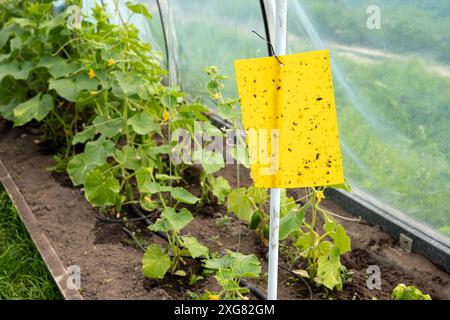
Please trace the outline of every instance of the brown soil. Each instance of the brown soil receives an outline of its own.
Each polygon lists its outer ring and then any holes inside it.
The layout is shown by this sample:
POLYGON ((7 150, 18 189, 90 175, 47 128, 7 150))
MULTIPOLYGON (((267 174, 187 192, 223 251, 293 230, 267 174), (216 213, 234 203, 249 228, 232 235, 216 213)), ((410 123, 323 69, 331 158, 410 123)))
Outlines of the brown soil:
MULTIPOLYGON (((51 156, 43 154, 36 143, 40 137, 25 129, 14 129, 0 136, 0 158, 8 169, 57 253, 65 266, 76 264, 81 267, 82 295, 85 299, 189 299, 188 290, 201 294, 205 289, 214 290, 219 288, 211 276, 190 287, 182 278, 168 277, 162 281, 152 281, 144 278, 141 271, 142 252, 133 245, 128 235, 121 229, 122 225, 102 222, 95 217, 99 215, 84 198, 81 190, 72 188, 67 176, 50 173, 47 168, 55 164, 51 156)), ((450 276, 423 257, 403 251, 395 241, 376 226, 370 226, 364 222, 341 221, 352 239, 352 251, 344 256, 343 263, 353 274, 353 281, 340 292, 333 292, 328 296, 337 299, 370 299, 374 297, 387 300, 391 291, 397 283, 413 284, 436 299, 450 299, 450 276), (381 290, 369 290, 366 285, 366 270, 369 265, 378 265, 381 270, 381 290)), ((185 232, 196 235, 201 241, 209 246, 211 251, 223 252, 225 248, 258 255, 266 272, 265 251, 253 232, 233 217, 227 225, 219 227, 215 220, 227 213, 223 206, 212 206, 196 209, 194 223, 190 224, 185 232)), ((304 284, 284 270, 280 270, 279 299, 308 299, 308 292, 304 284)), ((165 245, 163 240, 148 231, 140 221, 127 225, 144 244, 154 242, 165 245)), ((324 200, 324 207, 340 215, 347 217, 353 217, 331 201, 324 200)), ((237 182, 235 167, 228 167, 221 172, 235 187, 237 182)), ((240 184, 245 185, 249 183, 248 173, 241 167, 240 184)), ((324 298, 323 292, 317 288, 313 288, 315 299, 324 298)), ((264 277, 252 282, 264 289, 264 277)), ((195 262, 185 269, 195 271, 200 267, 195 262)), ((301 191, 292 191, 298 195, 301 191)))

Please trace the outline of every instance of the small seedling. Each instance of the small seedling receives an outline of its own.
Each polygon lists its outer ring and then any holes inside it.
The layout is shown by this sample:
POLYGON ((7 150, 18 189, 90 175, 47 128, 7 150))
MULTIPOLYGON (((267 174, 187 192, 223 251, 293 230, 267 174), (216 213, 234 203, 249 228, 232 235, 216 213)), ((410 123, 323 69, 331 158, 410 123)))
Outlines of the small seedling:
POLYGON ((261 266, 259 261, 255 255, 246 255, 228 250, 226 255, 222 257, 209 259, 205 261, 205 268, 217 271, 215 272, 215 278, 222 289, 217 295, 220 299, 229 300, 237 300, 246 299, 245 294, 249 293, 249 289, 240 286, 240 280, 246 278, 258 278, 261 271, 261 266))
POLYGON ((159 219, 148 228, 155 232, 162 232, 166 233, 169 246, 166 250, 155 244, 151 244, 148 248, 142 259, 142 268, 145 276, 149 278, 162 279, 169 269, 172 275, 185 276, 186 272, 178 268, 185 264, 184 258, 188 257, 190 258, 209 257, 209 251, 207 247, 203 245, 193 236, 181 236, 180 231, 188 225, 193 220, 193 216, 187 209, 183 208, 178 212, 173 208, 167 207, 162 213, 159 219))

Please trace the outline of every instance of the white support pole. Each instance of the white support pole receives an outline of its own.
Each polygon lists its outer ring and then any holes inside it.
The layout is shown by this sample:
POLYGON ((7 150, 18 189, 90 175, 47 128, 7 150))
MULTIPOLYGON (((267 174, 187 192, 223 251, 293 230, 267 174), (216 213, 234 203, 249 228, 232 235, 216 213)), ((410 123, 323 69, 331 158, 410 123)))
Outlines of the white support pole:
MULTIPOLYGON (((278 268, 279 235, 280 195, 280 188, 272 188, 270 194, 270 224, 269 247, 268 283, 268 291, 267 296, 268 300, 277 300, 278 268)), ((287 0, 276 0, 276 13, 275 46, 274 50, 276 55, 284 55, 286 51, 286 35, 287 13, 287 0)))
POLYGON ((284 55, 286 52, 286 45, 287 23, 287 0, 276 0, 276 14, 275 44, 274 48, 277 55, 284 55))
POLYGON ((278 267, 278 262, 279 240, 279 223, 280 201, 280 188, 272 188, 270 191, 270 223, 269 246, 269 253, 268 276, 268 287, 267 300, 277 300, 278 267))

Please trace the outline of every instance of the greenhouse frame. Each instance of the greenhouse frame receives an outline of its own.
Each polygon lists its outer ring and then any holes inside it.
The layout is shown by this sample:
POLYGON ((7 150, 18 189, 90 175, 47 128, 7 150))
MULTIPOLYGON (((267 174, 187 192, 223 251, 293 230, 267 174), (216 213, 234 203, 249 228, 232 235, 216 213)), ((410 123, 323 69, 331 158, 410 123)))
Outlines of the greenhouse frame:
MULTIPOLYGON (((450 191, 449 107, 450 99, 450 4, 444 0, 419 1, 383 0, 250 0, 138 0, 6 1, 0 2, 0 215, 13 208, 37 249, 56 291, 64 299, 194 299, 198 300, 291 299, 450 299, 450 212, 447 203, 450 191), (324 54, 332 72, 332 105, 335 110, 344 182, 288 188, 281 184, 262 188, 254 170, 246 120, 263 117, 265 113, 246 115, 249 109, 240 80, 258 73, 250 69, 243 77, 238 63, 283 63, 285 58, 299 54, 300 65, 315 64, 305 54, 324 54), (207 157, 217 157, 213 151, 201 151, 202 160, 196 163, 196 147, 204 148, 215 134, 233 146, 232 162, 203 163, 207 157), (194 163, 180 164, 173 159, 180 128, 193 137, 194 163), (108 250, 125 262, 117 263, 103 253, 108 250), (197 141, 196 133, 206 131, 209 139, 197 141), (381 282, 369 284, 379 272, 381 282), (123 289, 130 280, 134 290, 123 289), (74 238, 87 239, 72 245, 74 238), (237 131, 230 141, 225 135, 237 131), (68 211, 79 214, 65 218, 68 211)), ((6 218, 0 218, 0 263, 7 246, 6 218)), ((23 295, 8 294, 0 279, 0 299, 28 298, 23 295)), ((281 75, 277 85, 269 83, 276 94, 281 91, 281 75)), ((311 159, 319 161, 324 157, 322 150, 311 159)), ((300 151, 294 158, 304 159, 300 151)), ((282 102, 274 102, 275 110, 282 102)))

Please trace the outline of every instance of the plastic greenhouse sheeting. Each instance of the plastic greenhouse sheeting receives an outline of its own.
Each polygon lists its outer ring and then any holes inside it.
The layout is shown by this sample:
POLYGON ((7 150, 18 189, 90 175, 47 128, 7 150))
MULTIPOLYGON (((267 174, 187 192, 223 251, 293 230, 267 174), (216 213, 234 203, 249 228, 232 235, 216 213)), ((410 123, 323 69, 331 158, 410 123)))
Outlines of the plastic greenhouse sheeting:
MULTIPOLYGON (((448 203, 450 187, 450 146, 448 137, 450 109, 450 2, 446 0, 412 1, 388 0, 289 0, 288 5, 288 49, 289 53, 328 48, 331 53, 345 175, 350 182, 355 193, 395 209, 439 232, 447 243, 450 236, 450 209, 448 203)), ((264 36, 264 25, 259 1, 181 0, 160 0, 166 16, 164 20, 178 81, 183 88, 195 97, 206 97, 204 66, 215 65, 234 78, 233 61, 239 58, 267 56, 267 44, 252 33, 253 29, 264 36)), ((155 19, 151 22, 136 19, 143 36, 159 49, 165 48, 155 0, 144 0, 140 3, 148 5, 155 19)), ((236 97, 235 81, 231 80, 225 92, 231 97, 236 97)), ((96 1, 85 1, 91 4, 96 1)))
POLYGON ((444 0, 436 1, 359 1, 353 0, 331 1, 302 0, 289 2, 288 40, 290 52, 295 52, 320 48, 329 48, 334 59, 333 71, 342 147, 344 155, 344 172, 357 193, 366 194, 445 234, 450 236, 450 212, 448 203, 450 184, 450 146, 448 137, 450 108, 450 2, 444 0), (373 19, 379 18, 379 26, 373 19))
POLYGON ((229 1, 213 0, 209 1, 197 0, 184 1, 180 0, 169 1, 172 14, 173 27, 171 31, 176 40, 175 46, 177 59, 176 64, 180 83, 185 90, 195 95, 201 95, 205 93, 205 86, 207 77, 203 74, 203 67, 210 65, 219 66, 223 73, 231 77, 232 81, 228 82, 224 93, 233 99, 237 95, 234 75, 233 60, 245 57, 267 56, 267 44, 252 33, 252 29, 264 35, 264 26, 259 1, 245 1, 233 0, 229 1))

